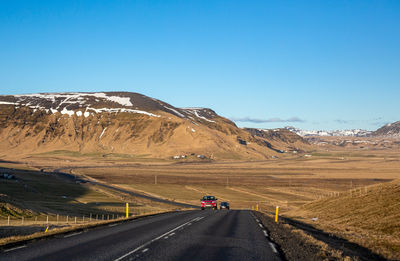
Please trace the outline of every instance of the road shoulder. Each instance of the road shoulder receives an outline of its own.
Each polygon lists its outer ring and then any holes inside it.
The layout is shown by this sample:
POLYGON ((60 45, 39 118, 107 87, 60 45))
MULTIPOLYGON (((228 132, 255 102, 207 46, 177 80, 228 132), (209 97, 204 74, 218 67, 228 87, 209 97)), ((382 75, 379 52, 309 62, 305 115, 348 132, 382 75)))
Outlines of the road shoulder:
POLYGON ((350 244, 344 239, 338 238, 311 227, 307 228, 299 225, 286 218, 280 218, 279 222, 275 223, 273 218, 271 215, 254 211, 254 215, 259 218, 268 231, 271 239, 279 246, 281 253, 286 260, 308 260, 312 261, 333 260, 355 260, 387 260, 371 252, 363 251, 362 247, 354 244, 350 244))

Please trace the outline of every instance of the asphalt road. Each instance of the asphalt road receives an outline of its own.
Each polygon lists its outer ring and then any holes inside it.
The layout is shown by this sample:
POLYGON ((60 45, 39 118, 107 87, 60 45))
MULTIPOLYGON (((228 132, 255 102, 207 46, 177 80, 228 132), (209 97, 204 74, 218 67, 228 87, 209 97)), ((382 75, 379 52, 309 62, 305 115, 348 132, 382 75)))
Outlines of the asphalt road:
POLYGON ((267 233, 250 211, 242 210, 203 210, 197 210, 162 214, 149 217, 142 218, 127 222, 100 227, 83 232, 60 235, 53 238, 41 240, 0 252, 0 260, 112 260, 116 261, 125 260, 254 260, 280 260, 278 252, 275 245, 269 241, 267 233))

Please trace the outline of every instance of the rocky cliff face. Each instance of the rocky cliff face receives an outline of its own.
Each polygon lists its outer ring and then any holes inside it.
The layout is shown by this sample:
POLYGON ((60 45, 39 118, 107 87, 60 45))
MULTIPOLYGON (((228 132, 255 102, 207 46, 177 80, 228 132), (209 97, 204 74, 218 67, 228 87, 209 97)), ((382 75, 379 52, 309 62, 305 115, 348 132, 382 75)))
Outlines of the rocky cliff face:
POLYGON ((371 136, 386 137, 400 137, 400 121, 396 121, 398 122, 390 123, 380 128, 372 133, 371 136))
POLYGON ((59 150, 80 151, 78 152, 123 153, 137 155, 147 155, 153 157, 166 158, 178 155, 198 154, 215 159, 256 159, 267 158, 276 154, 278 150, 284 150, 292 145, 289 139, 276 139, 272 136, 261 136, 238 128, 233 122, 216 114, 213 110, 204 108, 177 108, 164 102, 137 93, 119 92, 106 92, 104 93, 67 93, 16 95, 0 96, 0 156, 7 156, 12 153, 25 154, 48 152, 59 150))

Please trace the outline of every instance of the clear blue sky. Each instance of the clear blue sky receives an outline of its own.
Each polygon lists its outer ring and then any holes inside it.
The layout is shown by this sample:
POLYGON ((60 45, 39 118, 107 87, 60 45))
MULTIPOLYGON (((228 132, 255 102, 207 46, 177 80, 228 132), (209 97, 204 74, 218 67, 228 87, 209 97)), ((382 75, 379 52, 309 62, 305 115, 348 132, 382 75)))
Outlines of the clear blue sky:
POLYGON ((352 1, 329 0, 313 1, 237 1, 200 0, 120 1, 34 1, 0 0, 0 94, 77 91, 128 91, 137 92, 163 100, 177 107, 210 107, 223 116, 233 119, 240 126, 271 128, 291 125, 306 129, 333 129, 356 128, 375 129, 385 123, 400 120, 400 0, 352 1))

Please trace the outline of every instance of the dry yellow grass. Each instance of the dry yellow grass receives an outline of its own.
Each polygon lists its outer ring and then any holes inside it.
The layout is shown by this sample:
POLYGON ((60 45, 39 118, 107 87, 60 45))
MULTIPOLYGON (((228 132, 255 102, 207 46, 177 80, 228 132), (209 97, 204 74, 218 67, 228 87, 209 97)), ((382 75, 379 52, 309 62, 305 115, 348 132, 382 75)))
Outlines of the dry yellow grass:
POLYGON ((325 231, 333 233, 370 249, 390 259, 400 259, 400 180, 396 180, 392 182, 356 189, 351 192, 338 197, 328 198, 316 201, 305 205, 300 209, 287 214, 304 222, 309 223, 325 231), (310 220, 314 217, 319 217, 315 223, 310 220))
MULTIPOLYGON (((180 202, 199 204, 200 197, 204 194, 214 194, 221 200, 230 201, 232 208, 250 208, 258 204, 263 211, 272 212, 276 205, 280 205, 281 213, 308 219, 314 216, 306 209, 311 206, 321 213, 319 222, 324 230, 332 231, 381 253, 387 257, 400 249, 397 248, 398 226, 390 227, 386 221, 397 218, 380 216, 382 212, 362 212, 364 205, 371 209, 378 208, 390 210, 399 204, 396 200, 397 194, 388 194, 386 201, 384 192, 374 193, 380 197, 374 199, 373 192, 360 196, 360 190, 365 191, 364 187, 379 191, 380 184, 395 184, 387 182, 400 178, 400 153, 395 150, 349 150, 340 148, 340 150, 314 151, 311 158, 300 155, 284 155, 279 159, 263 161, 228 161, 178 164, 174 161, 141 159, 137 157, 106 157, 101 158, 96 155, 87 155, 80 157, 61 155, 48 156, 36 155, 18 160, 27 163, 28 167, 39 166, 48 170, 56 169, 92 178, 111 184, 122 185, 133 190, 180 202), (352 216, 345 217, 341 214, 360 205, 352 216), (374 228, 364 223, 365 217, 375 219, 374 228), (349 190, 359 189, 357 193, 350 197, 349 190), (380 243, 373 247, 371 242, 376 242, 378 237, 380 243)), ((84 198, 78 200, 83 203, 84 198)))

